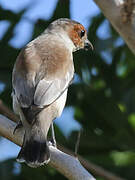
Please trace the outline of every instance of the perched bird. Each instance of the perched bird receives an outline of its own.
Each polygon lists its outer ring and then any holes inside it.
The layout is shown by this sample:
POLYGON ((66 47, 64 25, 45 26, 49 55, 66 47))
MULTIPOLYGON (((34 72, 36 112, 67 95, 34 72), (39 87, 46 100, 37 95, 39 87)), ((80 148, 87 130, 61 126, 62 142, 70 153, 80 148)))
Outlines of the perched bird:
POLYGON ((22 147, 18 155, 17 160, 20 162, 25 162, 31 167, 37 167, 49 162, 50 157, 49 148, 47 142, 47 137, 48 131, 53 120, 61 115, 66 101, 68 88, 72 81, 74 75, 73 52, 74 52, 80 49, 84 49, 93 48, 90 42, 87 38, 87 34, 85 28, 79 23, 75 21, 65 18, 61 18, 52 22, 42 34, 38 37, 26 45, 22 50, 17 58, 16 62, 14 66, 12 79, 13 89, 12 98, 13 96, 13 108, 16 114, 20 115, 19 116, 25 131, 22 147))

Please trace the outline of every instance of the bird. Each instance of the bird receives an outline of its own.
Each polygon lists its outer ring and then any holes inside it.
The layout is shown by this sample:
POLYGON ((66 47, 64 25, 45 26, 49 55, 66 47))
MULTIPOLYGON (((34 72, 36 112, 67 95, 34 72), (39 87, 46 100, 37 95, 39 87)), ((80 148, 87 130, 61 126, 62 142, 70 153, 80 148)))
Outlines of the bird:
MULTIPOLYGON (((12 77, 12 82, 13 92, 12 90, 13 108, 14 112, 20 117, 20 121, 24 129, 24 133, 23 142, 21 149, 17 157, 17 162, 25 162, 29 166, 35 168, 47 164, 50 160, 50 154, 49 147, 47 139, 48 132, 54 119, 55 119, 61 115, 65 105, 67 97, 67 93, 69 85, 71 84, 74 76, 73 52, 82 49, 94 49, 91 43, 87 37, 87 32, 83 25, 76 21, 66 18, 60 18, 50 23, 43 33, 33 40, 26 45, 20 52, 17 58, 13 68, 12 77)), ((17 128, 20 126, 18 124, 17 128)))

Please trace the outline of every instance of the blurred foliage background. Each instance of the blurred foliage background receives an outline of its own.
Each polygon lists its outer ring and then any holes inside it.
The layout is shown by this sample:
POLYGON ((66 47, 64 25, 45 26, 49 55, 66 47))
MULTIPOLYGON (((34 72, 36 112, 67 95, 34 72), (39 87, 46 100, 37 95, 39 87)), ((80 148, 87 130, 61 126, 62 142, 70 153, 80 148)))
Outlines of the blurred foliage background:
MULTIPOLYGON (((79 154, 88 160, 97 164, 111 172, 129 180, 134 180, 135 158, 135 108, 135 58, 129 49, 109 23, 107 29, 109 36, 106 38, 97 36, 98 31, 100 31, 101 26, 106 20, 102 13, 100 13, 92 18, 88 30, 88 37, 94 46, 94 52, 89 52, 81 51, 74 54, 74 60, 77 80, 70 86, 68 95, 67 106, 74 108, 74 119, 79 122, 83 130, 79 150, 79 154)), ((28 10, 29 6, 18 13, 4 9, 0 5, 0 21, 6 20, 11 23, 0 41, 0 83, 5 86, 0 93, 0 97, 6 105, 12 108, 11 92, 12 90, 11 79, 12 69, 16 58, 20 50, 12 46, 8 43, 13 38, 15 28, 22 18, 24 13, 28 10)), ((27 180, 33 180, 38 178, 43 179, 57 179, 61 180, 66 179, 54 169, 47 166, 36 169, 30 168, 23 164, 19 166, 13 158, 0 162, 0 180, 16 180, 20 179, 27 180)), ((47 26, 51 22, 56 19, 63 17, 70 18, 70 10, 69 12, 70 1, 66 0, 66 1, 59 0, 51 18, 47 21, 40 19, 35 23, 31 35, 31 39, 37 37, 47 26)), ((74 151, 74 148, 77 136, 77 132, 73 130, 69 137, 65 137, 58 126, 56 127, 57 141, 74 151)), ((95 177, 99 180, 105 180, 101 177, 95 177)))

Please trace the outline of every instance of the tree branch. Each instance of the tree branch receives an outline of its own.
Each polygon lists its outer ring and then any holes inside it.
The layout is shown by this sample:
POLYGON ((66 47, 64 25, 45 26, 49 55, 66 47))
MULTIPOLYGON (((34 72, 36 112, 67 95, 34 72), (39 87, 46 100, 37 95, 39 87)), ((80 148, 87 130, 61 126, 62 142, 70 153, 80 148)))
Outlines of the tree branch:
POLYGON ((112 25, 125 41, 128 46, 133 53, 135 54, 135 28, 134 19, 135 19, 133 10, 134 6, 134 4, 133 0, 94 0, 95 2, 99 7, 103 13, 105 15, 112 25), (124 7, 129 6, 126 8, 124 7))
MULTIPOLYGON (((122 178, 110 172, 95 164, 89 161, 88 161, 82 157, 83 156, 78 155, 78 158, 81 163, 86 169, 91 171, 94 175, 104 178, 106 180, 127 180, 124 178, 122 178)), ((71 154, 73 154, 73 152, 62 146, 58 145, 58 148, 66 153, 71 154)))
MULTIPOLYGON (((86 160, 82 157, 79 154, 78 157, 80 161, 85 168, 93 173, 94 175, 105 178, 107 180, 127 180, 122 178, 120 177, 119 177, 97 165, 96 165, 93 163, 86 160)), ((14 122, 18 122, 19 120, 15 114, 1 101, 3 100, 0 100, 0 113, 6 116, 14 122)), ((73 152, 70 150, 62 146, 57 143, 58 148, 63 152, 67 153, 65 154, 69 154, 73 156, 74 156, 74 152, 73 152)), ((1 134, 2 134, 1 130, 0 133, 1 134)), ((10 133, 13 135, 11 131, 10 133)), ((9 138, 7 137, 6 137, 7 139, 9 138)), ((21 137, 22 139, 22 136, 21 137)))
MULTIPOLYGON (((69 155, 62 152, 56 148, 52 146, 49 146, 50 151, 51 155, 51 159, 50 160, 49 165, 53 167, 63 174, 66 177, 71 180, 95 180, 95 179, 92 175, 88 173, 88 171, 83 168, 78 159, 74 157, 69 155)), ((0 115, 0 135, 8 139, 16 144, 20 146, 22 145, 24 132, 23 129, 18 131, 14 134, 13 133, 15 126, 16 128, 16 123, 13 122, 4 116, 2 115, 0 115)))

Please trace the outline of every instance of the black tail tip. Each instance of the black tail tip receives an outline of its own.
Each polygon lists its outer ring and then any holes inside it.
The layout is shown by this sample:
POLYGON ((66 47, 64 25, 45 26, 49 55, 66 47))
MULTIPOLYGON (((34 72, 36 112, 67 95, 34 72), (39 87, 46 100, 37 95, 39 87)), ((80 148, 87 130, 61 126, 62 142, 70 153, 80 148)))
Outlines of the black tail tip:
POLYGON ((28 141, 24 144, 19 153, 16 160, 18 161, 16 162, 22 163, 24 162, 29 166, 33 168, 37 168, 38 167, 49 163, 50 159, 50 153, 49 148, 45 140, 45 142, 40 142, 33 140, 29 140, 31 141, 28 141))
POLYGON ((26 163, 29 167, 33 168, 37 168, 44 165, 48 164, 50 160, 50 158, 41 163, 37 161, 35 162, 25 161, 27 160, 20 158, 22 159, 17 158, 16 161, 19 163, 26 163))

